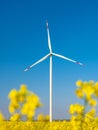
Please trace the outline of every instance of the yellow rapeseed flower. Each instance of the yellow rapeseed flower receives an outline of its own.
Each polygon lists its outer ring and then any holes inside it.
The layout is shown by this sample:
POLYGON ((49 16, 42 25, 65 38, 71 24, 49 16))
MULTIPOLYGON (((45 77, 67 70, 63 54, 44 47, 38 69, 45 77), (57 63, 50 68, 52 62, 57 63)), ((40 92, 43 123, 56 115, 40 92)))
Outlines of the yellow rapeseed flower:
POLYGON ((15 112, 15 108, 12 106, 10 104, 8 108, 10 113, 14 113, 15 112))
POLYGON ((81 82, 83 81, 79 80, 76 82, 76 86, 81 87, 83 83, 81 82))
POLYGON ((79 104, 71 104, 70 106, 69 113, 72 114, 82 114, 84 111, 84 106, 83 106, 79 104))
POLYGON ((32 121, 34 117, 35 113, 35 111, 31 111, 33 110, 29 111, 28 110, 27 116, 27 120, 32 121))
POLYGON ((87 97, 87 95, 92 95, 94 92, 94 88, 92 86, 88 85, 87 85, 85 87, 84 85, 83 91, 87 97))
POLYGON ((90 102, 88 101, 92 99, 91 94, 90 96, 89 94, 85 96, 86 101, 88 102, 90 102))
POLYGON ((23 85, 20 86, 19 93, 24 96, 26 96, 28 93, 27 86, 23 84, 23 85))
POLYGON ((20 87, 20 90, 24 92, 28 91, 27 90, 27 86, 24 84, 23 83, 20 87))
POLYGON ((8 97, 10 99, 16 99, 18 95, 18 91, 16 89, 12 89, 9 94, 8 97))
POLYGON ((0 112, 0 121, 6 120, 5 119, 4 115, 0 112))
POLYGON ((48 115, 45 116, 45 121, 49 121, 50 120, 50 116, 48 115))
POLYGON ((83 106, 79 104, 75 104, 76 113, 78 114, 82 114, 84 111, 84 106, 83 106))
POLYGON ((92 108, 89 112, 90 115, 94 117, 95 117, 96 113, 96 109, 94 108, 92 108))
MULTIPOLYGON (((38 96, 32 92, 30 91, 28 91, 27 86, 23 84, 24 85, 21 85, 19 90, 18 91, 15 89, 11 90, 8 96, 8 97, 10 100, 9 108, 9 112, 12 114, 17 110, 19 110, 21 112, 22 116, 25 115, 26 115, 29 120, 30 120, 34 117, 35 113, 35 110, 40 107, 42 106, 40 105, 42 105, 38 96)), ((13 116, 17 117, 14 115, 13 115, 11 119, 14 120, 13 118, 14 118, 13 116)))
POLYGON ((26 114, 27 114, 29 110, 29 106, 28 103, 27 103, 23 104, 23 105, 21 109, 21 113, 25 115, 26 114))
POLYGON ((94 85, 94 81, 92 80, 91 80, 87 83, 92 86, 94 85))
POLYGON ((96 109, 94 108, 93 107, 90 111, 85 114, 85 122, 89 122, 93 121, 96 114, 96 109))
POLYGON ((39 114, 37 118, 38 121, 44 121, 44 117, 45 118, 43 114, 39 114))
POLYGON ((20 94, 20 93, 19 91, 18 102, 22 102, 22 104, 25 100, 25 96, 20 94))
POLYGON ((94 85, 94 93, 97 98, 98 96, 98 83, 97 81, 94 85))
POLYGON ((24 85, 21 85, 19 90, 18 93, 18 101, 20 102, 24 102, 25 101, 27 96, 28 96, 28 93, 27 86, 23 84, 24 85))
POLYGON ((91 99, 90 101, 89 99, 89 105, 94 106, 96 106, 97 103, 95 99, 91 99))
POLYGON ((21 116, 19 113, 15 113, 14 115, 10 117, 10 120, 13 121, 19 121, 21 116))
POLYGON ((72 114, 73 114, 77 111, 75 111, 75 107, 74 104, 71 104, 69 109, 69 113, 72 114))
POLYGON ((13 100, 15 99, 11 100, 11 101, 8 108, 10 113, 14 113, 15 111, 16 110, 20 108, 20 106, 18 102, 16 101, 18 100, 13 100))
POLYGON ((77 89, 76 92, 77 97, 82 98, 84 97, 84 93, 83 93, 82 89, 77 89))

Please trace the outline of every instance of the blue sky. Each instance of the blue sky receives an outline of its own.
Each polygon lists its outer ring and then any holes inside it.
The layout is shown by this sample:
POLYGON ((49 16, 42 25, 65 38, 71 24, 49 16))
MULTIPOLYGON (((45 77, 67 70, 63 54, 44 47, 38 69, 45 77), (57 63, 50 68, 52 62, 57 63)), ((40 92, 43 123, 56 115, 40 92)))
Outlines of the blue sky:
POLYGON ((48 20, 50 32, 52 47, 53 51, 57 53, 61 54, 65 56, 79 61, 85 64, 87 66, 82 67, 73 63, 54 57, 53 58, 53 119, 60 119, 69 118, 68 111, 69 104, 78 102, 83 103, 77 99, 74 92, 76 88, 75 82, 79 79, 84 80, 82 81, 87 81, 91 80, 98 81, 98 20, 98 4, 97 0, 67 0, 69 1, 61 0, 55 1, 49 0, 36 1, 28 0, 29 1, 23 0, 16 0, 12 1, 2 0, 0 3, 0 96, 0 109, 7 117, 9 116, 7 108, 8 102, 7 95, 9 91, 13 88, 19 89, 20 84, 26 84, 28 87, 28 89, 38 94, 44 106, 38 110, 37 109, 37 114, 40 113, 48 114, 49 108, 49 59, 38 65, 26 73, 22 71, 28 66, 32 64, 39 59, 44 56, 49 52, 47 41, 47 35, 45 22, 48 20))

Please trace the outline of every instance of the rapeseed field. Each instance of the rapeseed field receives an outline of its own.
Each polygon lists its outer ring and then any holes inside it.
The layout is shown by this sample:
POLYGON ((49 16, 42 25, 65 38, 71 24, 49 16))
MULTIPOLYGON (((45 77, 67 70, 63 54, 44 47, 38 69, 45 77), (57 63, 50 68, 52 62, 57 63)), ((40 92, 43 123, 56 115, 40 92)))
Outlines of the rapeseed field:
POLYGON ((83 104, 75 103, 77 104, 70 104, 69 109, 69 113, 71 116, 70 120, 69 121, 63 120, 65 121, 57 121, 49 122, 49 115, 47 114, 48 115, 39 114, 36 121, 35 122, 34 118, 36 111, 36 109, 41 108, 43 104, 41 102, 39 97, 34 93, 28 90, 26 85, 21 85, 19 90, 13 89, 9 92, 8 97, 10 101, 8 108, 11 115, 8 121, 6 119, 3 114, 3 113, 0 112, 0 130, 98 130, 98 118, 96 110, 98 94, 98 82, 90 81, 87 82, 79 80, 76 83, 77 89, 76 87, 75 93, 78 98, 84 102, 83 104), (23 118, 24 116, 26 120, 22 121, 23 118))

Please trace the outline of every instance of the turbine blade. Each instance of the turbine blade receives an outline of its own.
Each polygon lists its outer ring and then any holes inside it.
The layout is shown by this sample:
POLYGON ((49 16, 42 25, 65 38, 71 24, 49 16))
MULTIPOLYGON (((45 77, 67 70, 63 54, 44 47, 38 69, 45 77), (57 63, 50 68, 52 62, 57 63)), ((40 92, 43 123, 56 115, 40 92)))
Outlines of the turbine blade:
POLYGON ((33 64, 25 69, 24 71, 27 71, 33 67, 46 59, 47 59, 50 54, 51 53, 48 54, 33 64))
POLYGON ((59 54, 53 53, 52 52, 53 55, 61 58, 69 61, 73 62, 82 66, 83 66, 85 65, 81 63, 72 59, 66 57, 59 54))
POLYGON ((51 45, 50 36, 48 24, 48 21, 46 21, 46 25, 48 38, 48 45, 50 52, 51 53, 52 53, 52 49, 51 45))

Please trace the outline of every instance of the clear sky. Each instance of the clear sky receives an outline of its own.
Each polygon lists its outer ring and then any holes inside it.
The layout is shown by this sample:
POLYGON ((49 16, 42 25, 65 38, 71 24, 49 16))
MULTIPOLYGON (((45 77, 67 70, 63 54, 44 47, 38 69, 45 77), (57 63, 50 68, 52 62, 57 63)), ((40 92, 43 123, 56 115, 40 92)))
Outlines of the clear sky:
POLYGON ((41 113, 48 114, 49 112, 49 59, 38 65, 34 68, 27 72, 22 71, 27 67, 32 64, 44 56, 49 53, 47 41, 47 35, 45 22, 48 20, 50 32, 52 47, 53 51, 57 53, 61 54, 65 56, 79 61, 85 64, 87 66, 83 67, 65 60, 53 57, 53 119, 60 119, 69 118, 68 112, 69 104, 74 103, 83 103, 77 99, 74 92, 76 88, 75 82, 79 79, 86 81, 93 80, 98 81, 98 0, 38 0, 6 0, 1 0, 0 3, 0 109, 6 116, 10 116, 6 113, 8 113, 7 106, 9 102, 7 98, 7 95, 12 88, 19 89, 20 84, 26 84, 28 87, 28 89, 36 93, 40 98, 44 106, 37 111, 37 113, 41 113))

